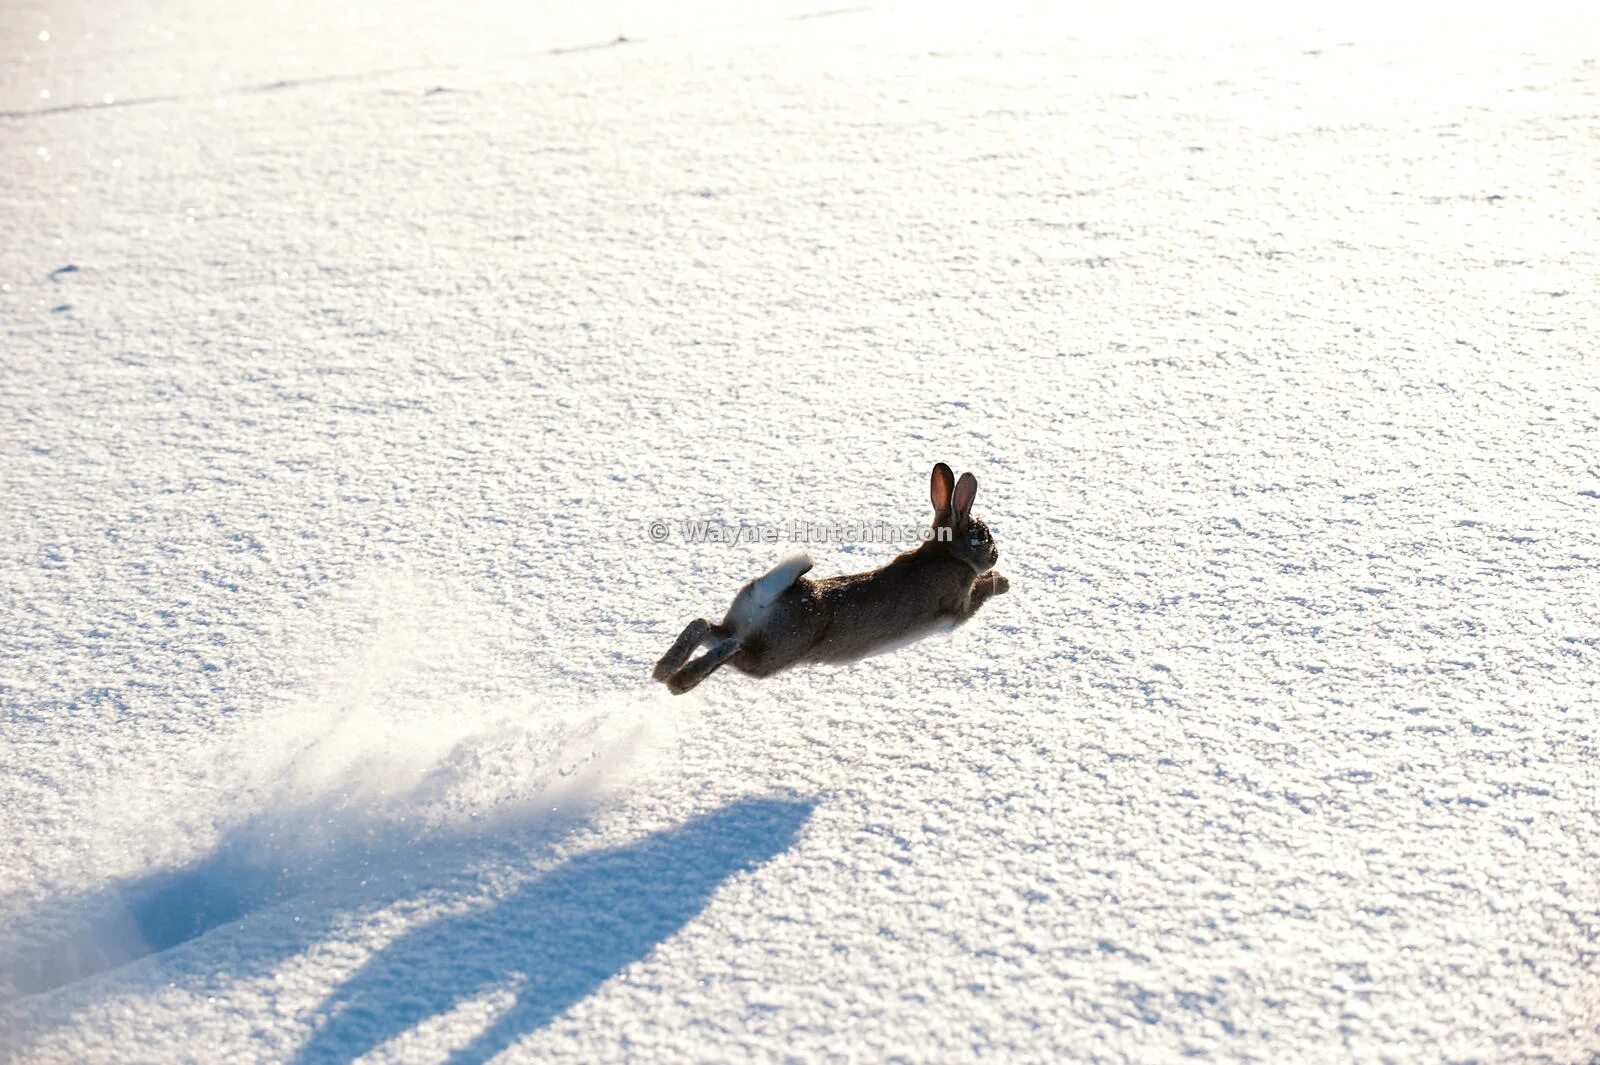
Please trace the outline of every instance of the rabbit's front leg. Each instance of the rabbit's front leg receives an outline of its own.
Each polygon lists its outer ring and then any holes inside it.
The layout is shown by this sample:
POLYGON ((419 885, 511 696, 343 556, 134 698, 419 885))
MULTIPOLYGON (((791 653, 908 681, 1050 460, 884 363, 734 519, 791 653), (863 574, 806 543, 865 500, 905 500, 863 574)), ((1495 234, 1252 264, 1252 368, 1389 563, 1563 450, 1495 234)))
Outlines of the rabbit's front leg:
POLYGON ((1002 594, 1009 589, 1009 583, 1003 576, 993 573, 986 573, 979 576, 965 595, 953 600, 947 600, 941 604, 941 609, 944 614, 954 618, 956 624, 961 624, 973 616, 983 604, 993 595, 1002 594))
POLYGON ((974 583, 969 601, 968 617, 975 612, 992 596, 1003 594, 1009 590, 1009 581, 1001 574, 991 571, 979 576, 974 583))

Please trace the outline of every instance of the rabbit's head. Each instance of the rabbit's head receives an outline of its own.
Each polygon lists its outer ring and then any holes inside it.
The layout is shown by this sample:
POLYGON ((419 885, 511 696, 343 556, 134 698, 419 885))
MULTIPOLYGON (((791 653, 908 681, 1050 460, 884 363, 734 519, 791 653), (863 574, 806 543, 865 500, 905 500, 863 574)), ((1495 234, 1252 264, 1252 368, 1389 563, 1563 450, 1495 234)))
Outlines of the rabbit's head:
POLYGON ((977 489, 976 477, 970 472, 962 474, 958 482, 947 464, 939 461, 933 469, 930 487, 930 497, 935 511, 932 542, 940 545, 950 554, 971 566, 975 573, 981 574, 994 566, 998 559, 998 551, 987 525, 970 513, 977 489))

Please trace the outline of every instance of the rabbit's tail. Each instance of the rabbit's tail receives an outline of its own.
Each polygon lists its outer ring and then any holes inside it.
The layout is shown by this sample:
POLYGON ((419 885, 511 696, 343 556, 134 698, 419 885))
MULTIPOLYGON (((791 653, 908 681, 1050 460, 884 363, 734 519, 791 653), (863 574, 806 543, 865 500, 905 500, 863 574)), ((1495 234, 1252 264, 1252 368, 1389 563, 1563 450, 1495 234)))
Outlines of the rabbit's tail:
POLYGON ((743 589, 730 609, 726 624, 737 634, 743 635, 759 627, 775 599, 813 566, 811 558, 803 551, 788 556, 766 574, 752 582, 743 589))
POLYGON ((812 560, 807 553, 800 551, 787 556, 775 567, 766 574, 755 581, 753 589, 753 599, 762 607, 768 606, 777 595, 791 586, 802 575, 810 570, 813 566, 812 560))

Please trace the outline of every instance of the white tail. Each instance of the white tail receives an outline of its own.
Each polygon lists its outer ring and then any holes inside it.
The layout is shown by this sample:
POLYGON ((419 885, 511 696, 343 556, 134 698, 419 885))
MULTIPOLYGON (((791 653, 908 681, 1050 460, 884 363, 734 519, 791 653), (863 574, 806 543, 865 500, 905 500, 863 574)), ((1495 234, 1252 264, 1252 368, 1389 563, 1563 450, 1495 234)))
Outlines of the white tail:
POLYGON ((813 567, 812 559, 803 550, 787 556, 775 567, 766 574, 754 582, 754 600, 763 607, 767 605, 781 592, 789 587, 801 576, 813 567))
POLYGON ((813 563, 809 555, 802 551, 788 556, 766 574, 747 585, 736 598, 729 611, 728 622, 737 634, 746 633, 760 624, 774 600, 801 576, 812 568, 813 563))

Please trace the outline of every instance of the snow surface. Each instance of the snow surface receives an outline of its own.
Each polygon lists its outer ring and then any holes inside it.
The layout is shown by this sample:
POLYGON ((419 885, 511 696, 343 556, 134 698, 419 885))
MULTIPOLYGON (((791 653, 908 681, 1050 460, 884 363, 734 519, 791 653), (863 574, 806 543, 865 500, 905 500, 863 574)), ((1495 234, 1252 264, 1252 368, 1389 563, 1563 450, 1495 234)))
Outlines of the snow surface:
POLYGON ((1600 846, 1595 671, 1600 654, 1600 376, 1596 375, 1600 114, 1595 15, 1524 5, 1385 17, 1381 5, 1296 21, 1258 11, 1122 14, 1036 9, 577 6, 8 2, 0 20, 0 314, 0 1054, 24 1062, 623 1060, 1593 1061, 1600 1052, 1600 846), (753 681, 725 670, 682 700, 648 682, 649 667, 689 618, 722 611, 739 585, 804 546, 823 575, 869 567, 894 549, 878 545, 655 542, 649 522, 921 521, 931 461, 973 470, 1013 588, 958 631, 858 665, 753 681))

